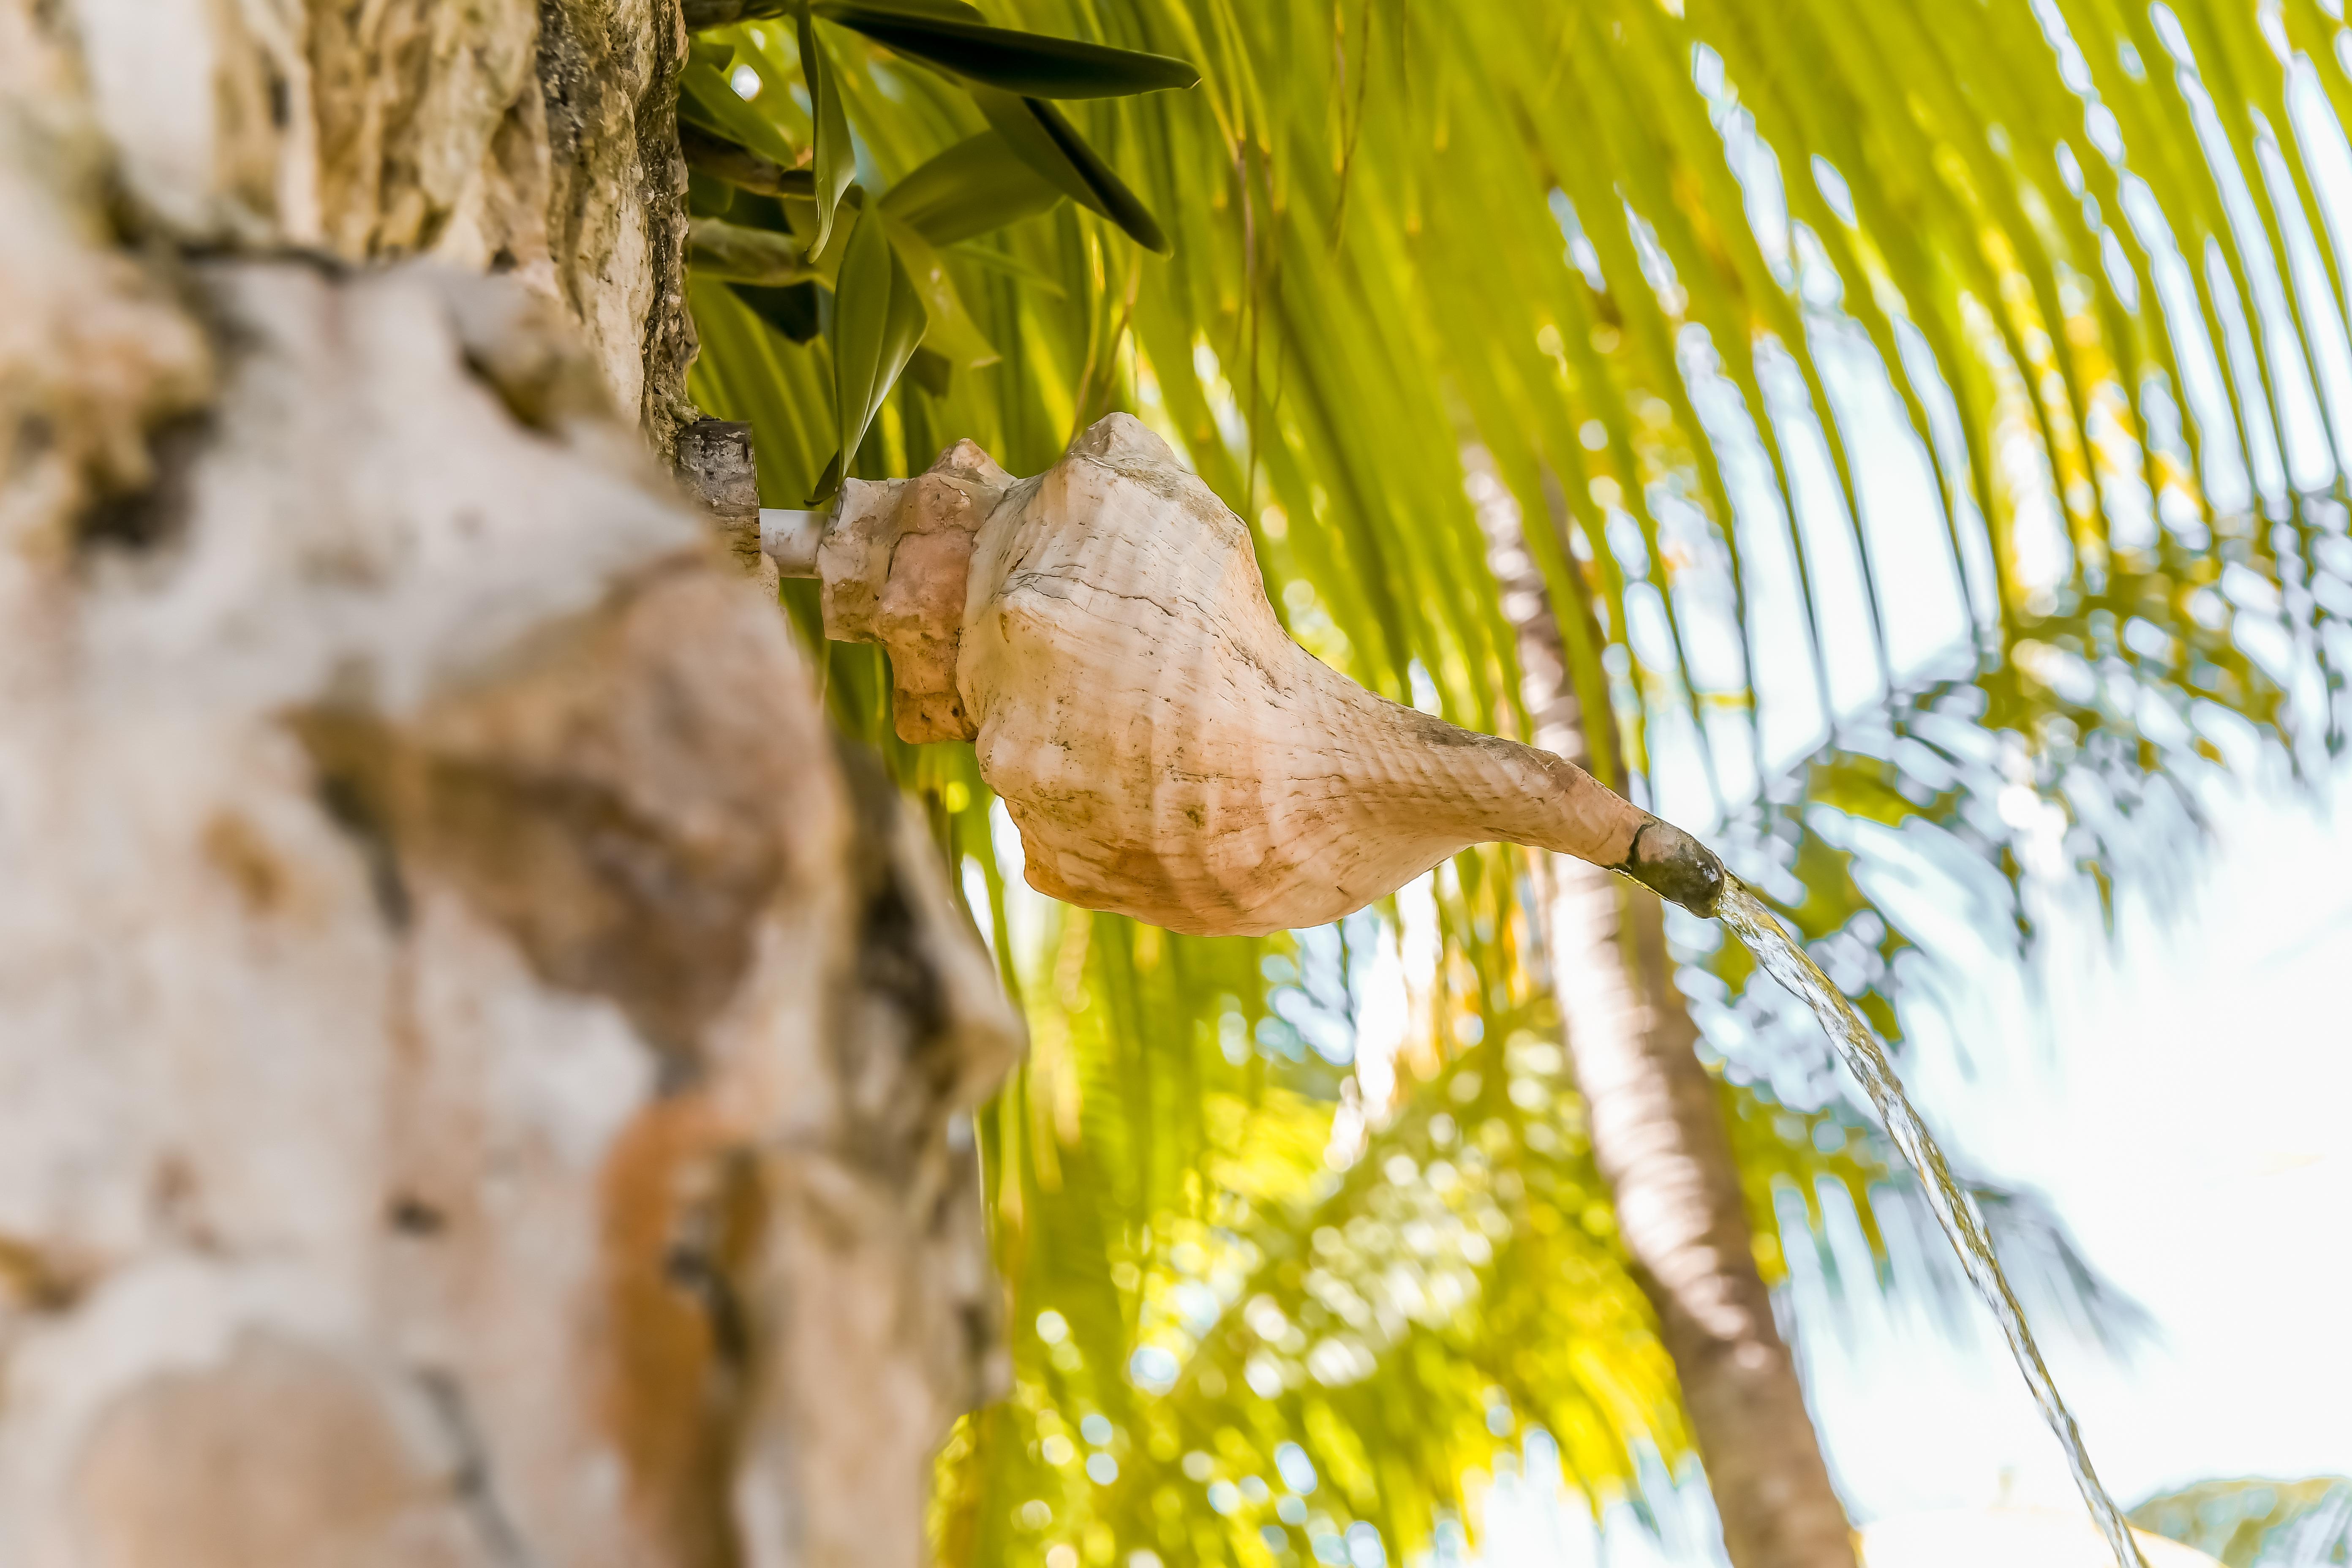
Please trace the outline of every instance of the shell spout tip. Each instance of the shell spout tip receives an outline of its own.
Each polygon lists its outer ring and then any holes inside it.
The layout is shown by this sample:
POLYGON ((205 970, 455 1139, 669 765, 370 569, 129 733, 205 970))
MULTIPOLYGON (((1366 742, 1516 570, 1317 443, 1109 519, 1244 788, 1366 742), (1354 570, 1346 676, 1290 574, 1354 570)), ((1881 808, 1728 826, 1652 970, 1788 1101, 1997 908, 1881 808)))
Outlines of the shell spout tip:
POLYGON ((777 563, 780 574, 790 577, 817 577, 817 554, 831 518, 827 511, 762 508, 759 510, 761 551, 777 563))
POLYGON ((1664 898, 1702 917, 1713 917, 1728 877, 1718 858, 1691 836, 1669 823, 1652 816, 1640 826, 1625 861, 1614 868, 1652 889, 1664 898))

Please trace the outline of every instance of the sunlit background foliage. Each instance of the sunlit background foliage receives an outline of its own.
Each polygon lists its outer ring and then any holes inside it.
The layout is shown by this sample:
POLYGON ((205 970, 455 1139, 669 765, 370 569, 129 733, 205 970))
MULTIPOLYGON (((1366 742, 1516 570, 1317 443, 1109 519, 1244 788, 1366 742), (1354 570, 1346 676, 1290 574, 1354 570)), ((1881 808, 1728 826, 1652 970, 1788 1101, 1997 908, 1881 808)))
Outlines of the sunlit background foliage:
MULTIPOLYGON (((755 426, 765 505, 822 494, 837 433, 874 408, 846 469, 867 479, 917 471, 960 436, 1028 474, 1110 409, 1146 418, 1250 524, 1276 610, 1309 650, 1370 688, 1476 729, 1526 733, 1513 613, 1499 583, 1536 572, 1561 633, 1596 772, 1723 846, 1893 1040, 1950 984, 1912 927, 1929 905, 2028 942, 2036 884, 2177 879, 2205 773, 2312 769, 2339 745, 2352 567, 2340 478, 2352 447, 2352 352, 2344 323, 2346 33, 2331 0, 1601 0, 1410 6, 1388 0, 989 0, 989 22, 1190 61, 1202 85, 1060 105, 1146 213, 995 174, 1007 222, 962 219, 908 245, 755 286, 697 257, 698 402, 755 426), (884 319, 912 279, 921 350, 884 319)), ((1685 1456, 1674 1385, 1589 1155, 1546 983, 1539 907, 1517 850, 1477 848, 1341 926, 1263 940, 1190 939, 1051 903, 1020 885, 1018 843, 961 745, 908 748, 891 735, 879 649, 823 643, 806 584, 785 599, 822 659, 831 710, 923 799, 1033 1031, 1030 1058, 978 1124, 1012 1310, 1013 1394, 960 1426, 942 1461, 935 1531, 950 1563, 1356 1563, 1456 1550, 1475 1531, 1479 1479, 1536 1444, 1598 1508, 1685 1456)), ((1949 1276, 1895 1269, 1879 1241, 1908 1203, 1811 1025, 1701 922, 1675 917, 1684 980, 1720 1079, 1768 1279, 1848 1205, 1883 1261, 1853 1289, 1949 1289, 1949 1276)), ((1009 112, 965 80, 829 20, 823 6, 703 33, 684 113, 885 213, 895 186, 1009 112), (818 130, 835 94, 851 152, 818 130), (810 98, 806 39, 832 87, 810 98)), ((2125 1339, 2134 1325, 2029 1194, 1981 1194, 2045 1310, 2125 1339)), ((793 235, 809 216, 698 181, 703 212, 793 235)))
POLYGON ((2352 1559, 2352 1478, 2317 1477, 2293 1482, 2256 1479, 2213 1480, 2149 1500, 2133 1511, 2134 1525, 2198 1548, 2231 1568, 2288 1568, 2301 1564, 2335 1563, 2352 1559))

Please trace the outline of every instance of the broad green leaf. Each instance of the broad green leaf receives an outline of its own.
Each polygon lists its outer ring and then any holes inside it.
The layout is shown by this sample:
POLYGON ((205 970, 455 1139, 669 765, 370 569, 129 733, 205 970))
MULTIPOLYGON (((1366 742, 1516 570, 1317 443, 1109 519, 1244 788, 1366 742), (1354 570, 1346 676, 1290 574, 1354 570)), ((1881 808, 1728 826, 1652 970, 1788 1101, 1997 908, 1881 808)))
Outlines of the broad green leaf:
POLYGON ((965 0, 866 0, 863 8, 891 13, 899 16, 985 25, 988 21, 983 13, 965 0))
MULTIPOLYGON (((829 289, 836 287, 838 276, 845 257, 850 226, 836 220, 832 234, 823 248, 810 258, 815 279, 829 289)), ((798 219, 799 214, 778 204, 787 217, 798 219)))
POLYGON ((1148 249, 1165 255, 1171 247, 1152 214, 1050 103, 976 85, 970 91, 974 103, 1020 159, 1081 205, 1104 216, 1148 249))
POLYGON ((1200 72, 1189 63, 1168 57, 992 26, 983 23, 853 0, 816 0, 815 14, 926 64, 1006 92, 1051 99, 1100 98, 1191 87, 1200 80, 1200 72))
POLYGON ((855 176, 855 155, 835 68, 816 32, 809 11, 803 3, 797 19, 800 57, 814 123, 814 190, 816 205, 816 234, 812 248, 821 253, 831 240, 838 204, 855 176))
POLYGON ((682 10, 683 20, 690 34, 724 26, 736 22, 780 16, 789 8, 793 0, 684 0, 682 10))
POLYGON ((1066 299, 1066 292, 1060 281, 1045 271, 1016 257, 985 246, 967 243, 945 247, 943 254, 1017 281, 1044 299, 1058 300, 1066 299))
MULTIPOLYGON (((835 486, 889 391, 922 338, 928 317, 918 289, 890 242, 877 207, 854 187, 845 203, 853 214, 835 287, 833 341, 835 426, 839 446, 832 473, 835 486)), ((827 492, 811 497, 813 505, 831 498, 827 492)))
POLYGON ((689 62, 680 74, 679 116, 686 123, 699 123, 723 140, 732 142, 780 168, 794 165, 798 154, 774 125, 736 93, 721 70, 697 59, 689 62))
POLYGON ((941 255, 918 230, 888 211, 886 204, 877 204, 874 209, 898 258, 923 304, 928 323, 920 342, 956 368, 975 368, 997 363, 1001 357, 995 347, 980 331, 960 297, 941 255))
POLYGON ((1061 199, 1064 192, 1015 153, 1001 133, 992 130, 976 134, 938 154, 896 182, 881 199, 882 209, 912 227, 933 245, 949 246, 1044 211, 1061 199))

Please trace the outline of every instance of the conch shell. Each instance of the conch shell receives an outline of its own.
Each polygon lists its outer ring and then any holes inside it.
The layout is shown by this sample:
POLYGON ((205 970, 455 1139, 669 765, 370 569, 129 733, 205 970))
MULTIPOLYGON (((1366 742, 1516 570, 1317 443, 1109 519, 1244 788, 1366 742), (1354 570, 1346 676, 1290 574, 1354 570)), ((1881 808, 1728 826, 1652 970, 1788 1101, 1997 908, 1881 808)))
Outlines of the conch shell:
POLYGON ((1469 844, 1499 839, 1566 853, 1631 876, 1696 912, 1710 913, 1724 880, 1717 859, 1682 831, 1638 809, 1560 757, 1510 741, 1469 731, 1362 689, 1290 640, 1269 606, 1247 529, 1145 426, 1118 413, 1095 425, 1044 475, 1014 480, 969 440, 949 449, 927 474, 892 482, 850 482, 814 554, 829 637, 883 643, 892 657, 895 724, 905 740, 971 739, 982 773, 1022 832, 1029 883, 1055 898, 1195 934, 1256 934, 1328 922, 1389 893, 1469 844))

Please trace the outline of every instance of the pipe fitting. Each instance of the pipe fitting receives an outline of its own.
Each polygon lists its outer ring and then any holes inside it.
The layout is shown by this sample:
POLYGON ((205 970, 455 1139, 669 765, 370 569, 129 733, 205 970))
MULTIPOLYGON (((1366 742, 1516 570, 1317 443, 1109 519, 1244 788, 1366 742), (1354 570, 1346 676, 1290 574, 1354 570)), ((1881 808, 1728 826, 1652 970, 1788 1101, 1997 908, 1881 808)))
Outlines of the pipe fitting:
POLYGON ((819 576, 817 555, 831 518, 831 511, 761 508, 759 513, 761 551, 775 563, 782 576, 813 578, 819 576))

